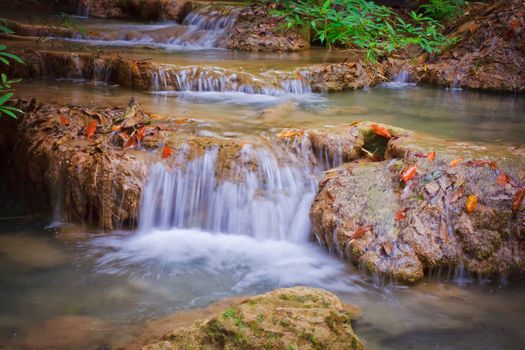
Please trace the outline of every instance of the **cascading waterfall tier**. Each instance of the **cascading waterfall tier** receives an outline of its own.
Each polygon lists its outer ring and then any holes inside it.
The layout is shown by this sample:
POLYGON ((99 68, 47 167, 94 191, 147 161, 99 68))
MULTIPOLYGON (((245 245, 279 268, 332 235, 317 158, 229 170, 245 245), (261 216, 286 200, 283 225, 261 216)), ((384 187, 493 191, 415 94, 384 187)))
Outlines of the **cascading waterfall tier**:
POLYGON ((197 66, 189 67, 176 67, 168 65, 159 65, 153 72, 151 76, 151 89, 154 91, 164 93, 172 91, 187 92, 238 92, 250 94, 279 95, 284 93, 295 94, 309 94, 313 92, 309 81, 307 72, 288 73, 278 72, 268 72, 264 77, 256 77, 255 75, 245 72, 237 72, 226 69, 210 67, 201 67, 197 66))
POLYGON ((305 169, 302 163, 294 162, 291 156, 284 164, 272 151, 245 145, 242 149, 230 175, 223 180, 217 172, 218 148, 211 148, 203 156, 187 162, 187 156, 183 151, 175 163, 186 165, 170 169, 164 164, 158 164, 151 169, 148 182, 144 191, 139 229, 146 232, 155 228, 166 229, 173 227, 178 228, 198 228, 207 231, 247 235, 259 239, 269 239, 299 242, 307 241, 310 233, 309 209, 315 194, 317 181, 311 169, 305 169))
MULTIPOLYGON (((226 7, 216 8, 210 5, 190 12, 180 24, 173 22, 165 22, 157 24, 129 24, 125 23, 114 25, 111 31, 98 30, 94 28, 95 35, 88 35, 84 33, 79 33, 74 38, 66 40, 81 41, 101 45, 114 45, 119 46, 143 44, 144 45, 176 50, 195 50, 221 48, 223 39, 227 37, 237 18, 240 9, 232 7, 226 7)), ((79 15, 86 17, 89 13, 89 7, 82 2, 74 3, 75 12, 79 15)))

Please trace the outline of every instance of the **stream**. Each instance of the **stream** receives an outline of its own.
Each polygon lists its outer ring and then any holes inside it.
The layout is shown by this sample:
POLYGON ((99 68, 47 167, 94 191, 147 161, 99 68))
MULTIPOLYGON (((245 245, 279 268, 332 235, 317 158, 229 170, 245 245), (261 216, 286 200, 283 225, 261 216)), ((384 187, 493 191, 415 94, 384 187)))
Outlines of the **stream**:
MULTIPOLYGON (((157 165, 151 168, 141 206, 137 230, 102 233, 90 227, 61 222, 59 218, 37 216, 23 219, 0 220, 0 348, 44 348, 56 338, 64 337, 77 349, 104 349, 125 347, 153 321, 184 310, 201 308, 224 298, 261 293, 280 287, 302 285, 328 289, 363 311, 353 327, 368 349, 522 349, 525 342, 525 282, 512 279, 487 280, 469 274, 461 269, 436 271, 415 286, 406 286, 371 275, 337 258, 311 240, 309 212, 322 172, 337 164, 309 166, 297 155, 283 155, 270 148, 266 150, 248 149, 261 165, 257 174, 239 166, 236 170, 244 181, 218 183, 213 173, 217 155, 213 149, 180 170, 157 165)), ((51 102, 102 107, 125 106, 134 95, 149 113, 164 116, 166 123, 183 117, 197 120, 196 134, 234 138, 242 136, 264 139, 267 133, 284 128, 332 127, 358 120, 385 123, 458 142, 471 141, 482 147, 491 144, 524 146, 525 122, 525 97, 419 86, 401 80, 376 87, 329 94, 291 87, 270 93, 220 89, 199 81, 182 91, 158 86, 154 90, 138 91, 79 76, 28 80, 17 85, 17 96, 51 102)), ((63 45, 87 45, 92 49, 106 48, 136 59, 149 59, 164 64, 236 68, 257 76, 268 71, 285 71, 318 63, 340 62, 344 53, 317 48, 298 53, 238 53, 215 47, 234 17, 205 19, 196 13, 180 25, 175 23, 147 24, 82 18, 79 23, 87 28, 106 32, 115 39, 103 41, 66 40, 63 45), (150 34, 137 36, 121 34, 160 31, 170 26, 181 27, 176 36, 165 40, 150 34)))

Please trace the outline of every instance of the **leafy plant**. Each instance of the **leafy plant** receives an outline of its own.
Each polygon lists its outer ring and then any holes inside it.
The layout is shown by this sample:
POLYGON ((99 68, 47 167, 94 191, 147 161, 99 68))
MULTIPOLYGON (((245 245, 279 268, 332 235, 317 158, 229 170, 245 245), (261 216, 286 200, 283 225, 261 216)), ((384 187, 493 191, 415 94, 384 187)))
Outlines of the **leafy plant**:
POLYGON ((426 3, 421 5, 421 9, 429 16, 437 20, 441 20, 453 18, 460 14, 466 3, 464 0, 430 0, 426 3))
POLYGON ((310 27, 315 35, 315 39, 329 46, 336 46, 351 47, 365 50, 367 59, 374 62, 380 57, 411 45, 415 45, 430 53, 439 52, 440 48, 452 42, 441 32, 442 26, 432 17, 411 11, 409 20, 404 20, 389 8, 371 1, 363 0, 293 0, 281 2, 277 0, 272 0, 281 4, 273 13, 285 18, 288 28, 297 27, 310 27))
MULTIPOLYGON (((13 90, 12 85, 21 81, 21 79, 9 79, 5 73, 0 73, 0 115, 6 115, 16 119, 17 118, 16 113, 23 113, 22 111, 14 107, 8 106, 5 104, 11 99, 14 94, 13 90)), ((10 65, 11 61, 14 61, 23 64, 23 60, 18 56, 12 53, 6 51, 7 46, 3 45, 0 45, 0 63, 6 66, 10 65)), ((4 25, 5 23, 3 19, 0 19, 0 32, 12 35, 13 31, 4 25)))

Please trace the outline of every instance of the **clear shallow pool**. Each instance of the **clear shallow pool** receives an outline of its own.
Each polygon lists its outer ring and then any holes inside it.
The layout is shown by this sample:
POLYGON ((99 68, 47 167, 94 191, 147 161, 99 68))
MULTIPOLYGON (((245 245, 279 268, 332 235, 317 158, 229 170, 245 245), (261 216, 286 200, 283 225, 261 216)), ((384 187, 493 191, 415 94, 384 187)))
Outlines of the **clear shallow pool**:
POLYGON ((88 82, 47 80, 27 82, 19 85, 17 89, 18 96, 35 97, 44 101, 72 104, 92 104, 98 106, 125 106, 133 94, 137 96, 148 112, 173 117, 188 117, 213 121, 212 131, 220 133, 229 132, 253 133, 284 127, 306 128, 337 125, 358 120, 367 120, 381 122, 447 139, 496 143, 523 144, 525 132, 525 96, 496 94, 468 91, 452 91, 440 88, 416 87, 389 88, 379 87, 333 94, 294 94, 266 95, 229 92, 140 92, 88 82))
POLYGON ((114 346, 126 344, 153 320, 185 309, 201 307, 225 297, 258 293, 282 286, 305 285, 321 287, 334 291, 344 300, 362 307, 363 315, 355 324, 357 334, 365 341, 368 349, 521 349, 525 339, 522 329, 525 325, 525 285, 521 282, 480 282, 474 279, 460 286, 453 282, 454 272, 450 274, 451 281, 425 281, 411 287, 380 283, 332 257, 312 244, 255 239, 251 237, 209 233, 198 230, 157 230, 143 234, 123 232, 106 235, 85 235, 84 228, 66 227, 60 231, 43 229, 44 222, 2 222, 0 229, 0 310, 0 344, 8 348, 21 345, 37 348, 43 344, 53 344, 51 337, 71 338, 68 334, 76 334, 67 348, 95 348, 103 344, 114 346), (63 329, 45 332, 45 324, 63 325, 63 329))

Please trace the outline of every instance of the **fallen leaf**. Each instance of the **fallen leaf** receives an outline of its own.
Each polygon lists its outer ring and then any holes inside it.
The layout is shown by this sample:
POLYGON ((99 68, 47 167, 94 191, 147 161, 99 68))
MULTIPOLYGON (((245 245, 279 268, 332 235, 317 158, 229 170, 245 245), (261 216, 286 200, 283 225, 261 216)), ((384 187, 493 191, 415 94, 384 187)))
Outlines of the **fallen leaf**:
POLYGON ((137 141, 139 141, 140 142, 144 136, 146 131, 146 126, 143 126, 139 129, 138 130, 136 134, 137 141))
POLYGON ((412 179, 416 174, 417 169, 415 165, 410 167, 409 167, 404 170, 401 176, 401 180, 406 183, 412 179))
POLYGON ((431 153, 430 151, 427 155, 427 159, 431 162, 435 159, 436 155, 436 154, 433 150, 431 153))
POLYGON ((133 147, 136 143, 137 140, 136 135, 132 135, 128 140, 125 145, 124 148, 128 148, 133 147))
POLYGON ((175 119, 174 123, 176 124, 174 125, 180 125, 187 124, 189 122, 188 118, 178 118, 180 119, 175 119))
POLYGON ((395 220, 401 222, 399 221, 404 221, 406 218, 406 208, 400 208, 395 214, 395 220))
POLYGON ((173 150, 169 147, 168 146, 164 146, 162 151, 162 155, 164 159, 168 158, 173 154, 173 150))
POLYGON ((361 237, 367 232, 372 230, 373 226, 371 225, 364 225, 366 226, 359 227, 354 233, 351 237, 351 239, 357 239, 361 237))
POLYGON ((459 187, 455 192, 450 200, 450 202, 451 204, 456 202, 462 197, 464 193, 464 189, 463 187, 459 187))
POLYGON ((290 138, 297 137, 297 136, 301 137, 304 135, 304 131, 300 130, 296 131, 297 130, 281 130, 283 131, 279 132, 277 136, 280 138, 290 138))
POLYGON ((497 178, 497 183, 502 186, 506 185, 509 181, 508 182, 508 177, 505 173, 501 173, 497 178))
POLYGON ((389 256, 391 255, 393 249, 393 245, 391 241, 387 241, 383 243, 382 242, 382 247, 386 255, 389 256))
POLYGON ((353 120, 350 124, 350 126, 355 126, 362 122, 362 120, 355 120, 354 122, 353 120))
POLYGON ((61 114, 60 117, 60 124, 64 126, 69 126, 70 123, 68 119, 65 115, 61 114))
POLYGON ((461 163, 463 160, 463 158, 457 158, 450 162, 449 167, 454 167, 461 163))
POLYGON ((525 187, 523 187, 519 189, 518 190, 513 198, 512 205, 512 212, 517 213, 519 210, 525 194, 525 187))
POLYGON ((85 134, 88 139, 91 139, 93 136, 96 130, 97 125, 96 121, 91 121, 86 129, 86 130, 85 134))
POLYGON ((386 128, 377 124, 371 124, 371 127, 373 131, 375 134, 389 139, 393 137, 392 136, 386 128))
POLYGON ((424 178, 424 182, 426 183, 439 179, 442 175, 443 174, 441 171, 437 170, 432 172, 431 173, 426 175, 424 178))
POLYGON ((475 210, 478 200, 477 196, 473 194, 471 194, 467 197, 466 202, 466 207, 467 213, 471 213, 475 210))

